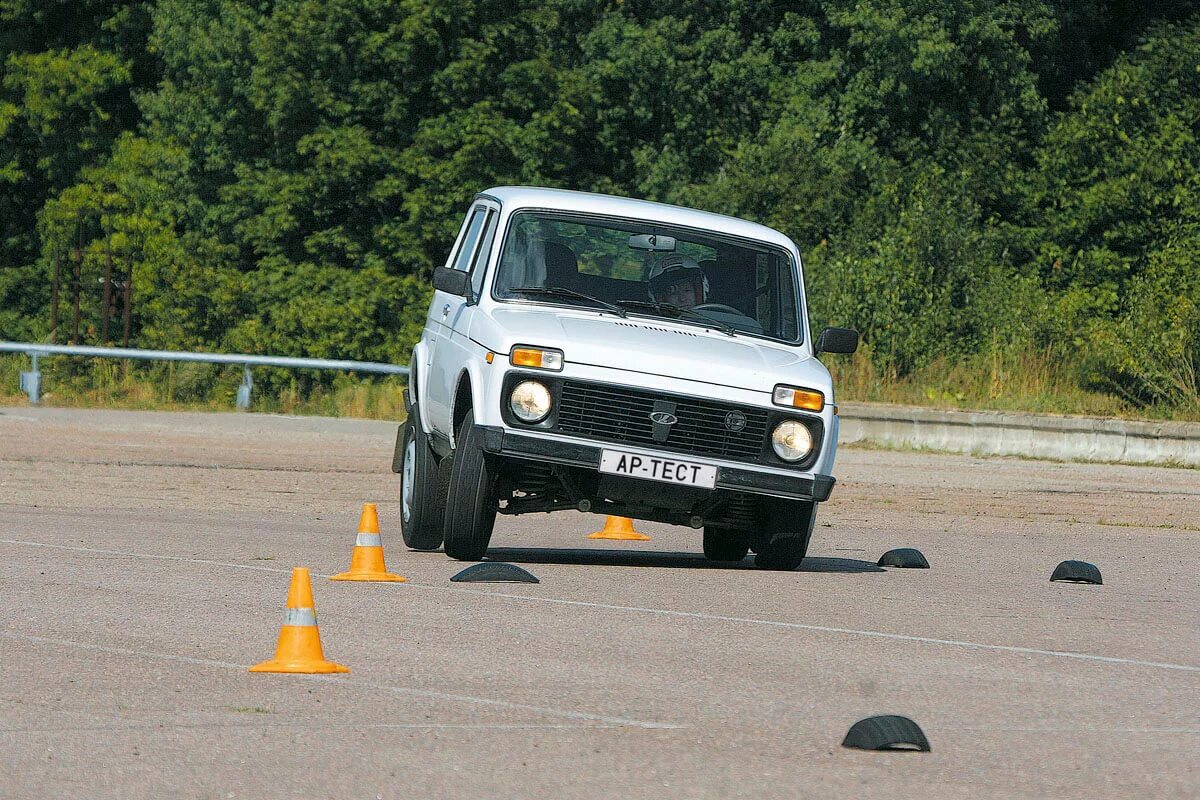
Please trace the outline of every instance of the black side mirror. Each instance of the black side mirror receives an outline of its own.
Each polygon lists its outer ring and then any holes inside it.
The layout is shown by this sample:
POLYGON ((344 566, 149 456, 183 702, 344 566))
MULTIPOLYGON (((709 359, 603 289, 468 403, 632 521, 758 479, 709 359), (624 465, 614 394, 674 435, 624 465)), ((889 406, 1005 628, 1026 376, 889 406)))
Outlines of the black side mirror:
POLYGON ((436 267, 433 273, 433 284, 435 289, 458 296, 467 297, 469 282, 469 273, 445 267, 436 267))
POLYGON ((815 353, 837 353, 850 354, 856 352, 859 342, 859 335, 857 331, 850 329, 834 327, 827 327, 819 334, 815 347, 815 353))

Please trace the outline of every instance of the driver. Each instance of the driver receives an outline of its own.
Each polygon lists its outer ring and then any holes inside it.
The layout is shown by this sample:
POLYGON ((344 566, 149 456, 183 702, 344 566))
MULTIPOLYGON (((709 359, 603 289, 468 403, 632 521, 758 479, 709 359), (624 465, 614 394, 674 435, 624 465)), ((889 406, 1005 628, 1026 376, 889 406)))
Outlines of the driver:
POLYGON ((694 259, 679 253, 670 253, 653 265, 647 280, 649 295, 653 301, 668 303, 682 308, 689 309, 706 302, 709 289, 708 281, 699 265, 694 259))

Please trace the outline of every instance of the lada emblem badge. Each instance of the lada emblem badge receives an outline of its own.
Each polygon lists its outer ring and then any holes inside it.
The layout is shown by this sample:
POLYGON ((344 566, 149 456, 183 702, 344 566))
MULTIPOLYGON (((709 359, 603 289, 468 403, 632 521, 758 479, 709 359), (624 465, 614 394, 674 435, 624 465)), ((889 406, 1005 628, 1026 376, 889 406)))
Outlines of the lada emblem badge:
POLYGON ((725 418, 725 427, 732 432, 738 432, 745 428, 747 419, 744 413, 735 410, 728 413, 725 418))
POLYGON ((676 416, 670 413, 661 411, 655 411, 649 415, 651 420, 658 425, 670 426, 675 424, 678 420, 676 416))

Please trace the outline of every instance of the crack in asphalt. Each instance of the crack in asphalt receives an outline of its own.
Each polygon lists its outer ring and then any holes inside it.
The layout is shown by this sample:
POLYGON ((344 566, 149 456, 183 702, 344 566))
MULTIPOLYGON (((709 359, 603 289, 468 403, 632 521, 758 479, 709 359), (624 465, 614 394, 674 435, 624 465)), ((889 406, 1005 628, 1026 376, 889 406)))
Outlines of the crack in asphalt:
MULTIPOLYGON (((611 726, 621 726, 648 729, 679 729, 687 726, 670 723, 662 723, 517 702, 462 694, 435 691, 340 676, 292 674, 288 678, 311 681, 332 682, 345 688, 385 691, 400 695, 525 711, 576 720, 604 723, 611 726)), ((10 630, 0 630, 0 637, 11 640, 88 650, 103 653, 169 661, 193 665, 247 671, 251 665, 218 660, 103 645, 88 642, 32 635, 10 630)))
POLYGON ((144 461, 73 459, 59 459, 28 457, 9 457, 0 459, 0 463, 47 464, 58 464, 127 467, 182 468, 216 470, 237 470, 292 473, 335 474, 387 474, 380 470, 370 470, 332 467, 310 468, 291 466, 273 466, 238 464, 209 464, 190 462, 144 461))
MULTIPOLYGON (((410 581, 400 585, 421 589, 455 592, 514 601, 553 604, 626 612, 642 613, 670 617, 765 626, 786 629, 859 636, 869 638, 1025 655, 1033 655, 1127 666, 1200 673, 1200 665, 1159 662, 1068 651, 982 643, 960 640, 773 620, 729 616, 706 613, 600 603, 585 601, 490 592, 459 587, 435 586, 410 581)), ((0 539, 0 543, 111 555, 132 558, 143 558, 201 564, 275 573, 291 573, 290 569, 252 565, 208 559, 62 545, 22 540, 0 539)), ((329 578, 326 574, 313 573, 314 577, 329 578)))

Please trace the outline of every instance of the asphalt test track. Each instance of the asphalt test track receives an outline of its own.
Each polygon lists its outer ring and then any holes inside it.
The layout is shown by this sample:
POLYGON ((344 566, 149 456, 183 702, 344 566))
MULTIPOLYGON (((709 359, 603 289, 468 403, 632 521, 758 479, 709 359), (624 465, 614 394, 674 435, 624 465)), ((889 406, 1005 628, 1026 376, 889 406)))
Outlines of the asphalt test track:
POLYGON ((654 540, 643 544, 585 540, 603 518, 570 513, 500 519, 489 557, 521 564, 542 578, 541 585, 461 585, 447 581, 462 565, 438 553, 409 553, 398 536, 397 478, 389 472, 393 426, 370 422, 222 415, 0 409, 0 797, 372 797, 1196 797, 1200 791, 1200 471, 843 449, 833 499, 822 507, 810 558, 793 574, 707 564, 693 530, 638 523, 654 540), (352 674, 319 678, 247 674, 246 667, 272 655, 291 567, 311 567, 324 651, 352 674), (346 569, 363 501, 378 501, 388 567, 410 578, 407 584, 338 584, 319 578, 346 569), (851 723, 875 713, 900 713, 919 721, 933 745, 929 754, 861 752, 838 746, 851 723), (1067 557, 1094 561, 1104 572, 1104 587, 1048 583, 1053 566, 1067 557), (933 564, 929 571, 880 570, 872 564, 884 550, 918 546, 933 564))

